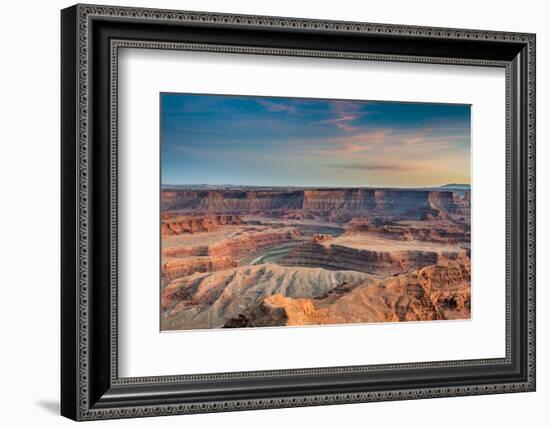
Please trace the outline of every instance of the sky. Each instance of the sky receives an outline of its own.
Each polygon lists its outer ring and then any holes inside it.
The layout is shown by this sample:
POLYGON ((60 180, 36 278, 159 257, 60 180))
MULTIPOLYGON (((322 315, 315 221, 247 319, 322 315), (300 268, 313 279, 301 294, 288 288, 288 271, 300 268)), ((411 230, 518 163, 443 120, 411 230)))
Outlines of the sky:
POLYGON ((368 187, 416 187, 437 186, 450 183, 470 184, 470 105, 268 97, 161 93, 161 177, 163 185, 191 184, 281 186, 368 187))

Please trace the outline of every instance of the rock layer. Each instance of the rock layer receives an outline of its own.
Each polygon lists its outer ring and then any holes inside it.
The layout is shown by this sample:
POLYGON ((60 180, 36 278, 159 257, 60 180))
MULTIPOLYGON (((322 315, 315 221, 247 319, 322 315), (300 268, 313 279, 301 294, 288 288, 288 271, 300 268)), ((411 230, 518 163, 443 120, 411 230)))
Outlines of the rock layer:
POLYGON ((161 207, 163 211, 182 211, 236 214, 260 212, 270 215, 281 215, 299 217, 305 217, 308 211, 328 216, 340 215, 343 221, 359 215, 393 217, 419 218, 424 219, 430 217, 444 218, 453 215, 469 215, 470 195, 462 197, 451 191, 428 190, 348 188, 350 189, 314 189, 310 190, 294 189, 277 189, 267 190, 263 189, 177 190, 163 190, 161 196, 161 207))
POLYGON ((446 265, 435 265, 426 267, 412 273, 406 274, 383 281, 355 284, 343 284, 321 298, 293 298, 278 294, 268 296, 235 317, 226 322, 225 327, 291 326, 330 324, 435 320, 458 319, 468 319, 470 315, 470 274, 469 265, 453 262, 446 265))
POLYGON ((350 188, 320 189, 229 187, 210 187, 164 188, 161 193, 161 222, 162 244, 161 330, 204 329, 211 328, 331 324, 370 322, 464 319, 470 316, 470 191, 350 188))
POLYGON ((228 270, 193 275, 175 280, 162 289, 162 330, 213 328, 223 327, 226 322, 237 316, 248 307, 273 294, 279 294, 292 298, 302 298, 319 297, 331 290, 345 283, 370 282, 371 278, 367 274, 351 271, 329 271, 319 268, 287 268, 272 264, 243 266, 228 270))
POLYGON ((465 224, 456 223, 449 221, 425 221, 412 225, 406 225, 398 223, 377 223, 370 220, 357 218, 350 221, 350 227, 347 231, 346 234, 361 233, 368 233, 381 236, 381 237, 407 241, 425 241, 445 243, 470 242, 470 226, 465 224))
POLYGON ((163 248, 162 254, 161 277, 166 280, 171 280, 199 272, 207 272, 236 267, 239 259, 261 249, 288 241, 292 241, 300 237, 300 233, 292 228, 281 228, 279 229, 271 229, 245 233, 230 239, 219 241, 207 246, 191 246, 163 248))
POLYGON ((392 252, 386 251, 364 250, 333 244, 326 246, 313 241, 301 244, 286 256, 278 261, 279 265, 289 266, 312 267, 321 267, 333 270, 352 270, 374 274, 398 274, 418 269, 422 267, 439 263, 445 260, 462 258, 467 257, 467 251, 455 252, 444 252, 417 250, 411 250, 392 252))
POLYGON ((161 271, 162 279, 171 280, 196 273, 224 270, 225 269, 236 267, 238 262, 228 256, 191 256, 193 257, 173 258, 167 258, 162 264, 161 271))
POLYGON ((161 221, 161 235, 179 235, 185 233, 211 232, 219 228, 219 226, 232 224, 233 225, 238 225, 243 223, 239 216, 229 215, 213 215, 187 216, 182 216, 170 217, 161 221))

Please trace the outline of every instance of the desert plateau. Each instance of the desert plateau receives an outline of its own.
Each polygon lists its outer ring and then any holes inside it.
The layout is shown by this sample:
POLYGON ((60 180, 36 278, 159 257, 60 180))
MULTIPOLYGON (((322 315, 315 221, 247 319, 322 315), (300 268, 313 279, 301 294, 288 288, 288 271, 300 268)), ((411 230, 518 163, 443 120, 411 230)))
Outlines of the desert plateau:
POLYGON ((268 187, 208 185, 175 185, 161 187, 161 330, 175 330, 275 326, 298 326, 332 324, 470 319, 470 185, 447 185, 442 187, 413 189, 268 187))

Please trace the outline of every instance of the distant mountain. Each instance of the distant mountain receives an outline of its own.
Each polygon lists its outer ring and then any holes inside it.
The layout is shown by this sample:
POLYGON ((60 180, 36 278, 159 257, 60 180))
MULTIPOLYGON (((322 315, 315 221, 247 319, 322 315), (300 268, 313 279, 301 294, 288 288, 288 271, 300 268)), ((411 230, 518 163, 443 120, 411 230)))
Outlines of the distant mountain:
POLYGON ((294 190, 347 190, 356 189, 379 190, 419 191, 431 190, 432 191, 456 191, 460 192, 469 191, 472 187, 468 184, 452 183, 434 187, 387 187, 365 186, 349 186, 351 187, 341 186, 336 187, 328 186, 304 186, 282 185, 258 185, 236 184, 161 184, 162 190, 170 190, 174 191, 181 190, 261 190, 267 191, 294 190))
POLYGON ((439 187, 440 188, 444 189, 457 190, 469 190, 471 189, 471 185, 470 184, 466 184, 450 183, 451 184, 446 184, 439 187))

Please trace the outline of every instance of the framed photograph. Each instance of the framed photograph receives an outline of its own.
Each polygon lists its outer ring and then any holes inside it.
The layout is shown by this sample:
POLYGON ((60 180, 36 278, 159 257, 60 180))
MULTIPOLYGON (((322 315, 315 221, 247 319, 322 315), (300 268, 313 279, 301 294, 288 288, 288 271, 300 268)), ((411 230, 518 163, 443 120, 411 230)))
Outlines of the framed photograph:
POLYGON ((517 33, 84 5, 77 5, 61 11, 62 85, 62 343, 61 412, 73 420, 84 420, 535 391, 535 34, 517 33))

